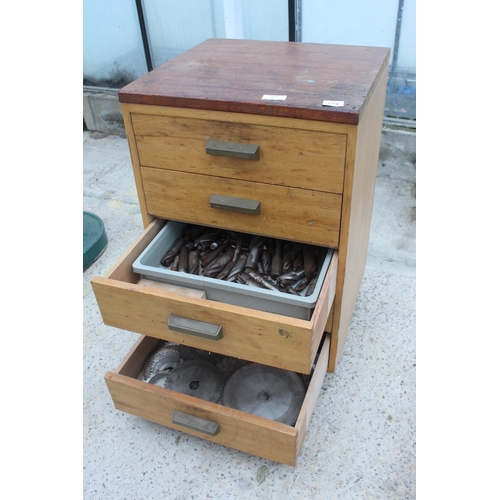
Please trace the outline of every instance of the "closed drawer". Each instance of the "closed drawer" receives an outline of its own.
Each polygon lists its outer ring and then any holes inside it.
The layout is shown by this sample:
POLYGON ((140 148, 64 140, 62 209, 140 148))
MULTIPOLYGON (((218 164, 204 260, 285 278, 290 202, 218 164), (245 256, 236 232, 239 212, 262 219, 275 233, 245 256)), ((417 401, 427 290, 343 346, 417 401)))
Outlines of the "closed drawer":
POLYGON ((281 127, 200 119, 142 114, 132 114, 132 120, 140 165, 184 172, 283 186, 340 194, 343 190, 344 172, 346 149, 346 134, 285 127, 288 120, 282 121, 285 125, 281 127), (248 159, 226 156, 224 152, 212 154, 207 154, 207 141, 227 142, 236 145, 252 145, 259 146, 259 159, 248 159))
POLYGON ((214 403, 185 394, 144 382, 138 379, 145 362, 158 344, 158 340, 148 337, 141 337, 116 370, 106 374, 105 378, 108 389, 117 409, 162 425, 214 442, 274 461, 294 466, 300 451, 327 368, 330 339, 326 336, 318 355, 313 373, 306 392, 295 425, 288 425, 214 403), (196 418, 195 427, 191 425, 192 416, 196 418))
POLYGON ((163 227, 165 222, 156 218, 105 277, 93 277, 92 286, 105 324, 119 328, 205 350, 302 373, 309 373, 321 339, 331 313, 335 291, 338 256, 335 252, 329 266, 313 312, 309 321, 190 296, 141 284, 139 275, 133 272, 132 264, 163 227), (222 335, 215 339, 202 337, 168 328, 172 317, 186 318, 191 322, 204 322, 220 327, 222 335))
POLYGON ((141 173, 148 213, 160 218, 169 219, 285 239, 329 247, 338 247, 339 239, 342 196, 336 194, 230 179, 153 168, 141 167, 141 173), (257 213, 241 213, 233 209, 234 199, 260 204, 257 213), (223 207, 210 205, 214 196, 232 199, 223 207))

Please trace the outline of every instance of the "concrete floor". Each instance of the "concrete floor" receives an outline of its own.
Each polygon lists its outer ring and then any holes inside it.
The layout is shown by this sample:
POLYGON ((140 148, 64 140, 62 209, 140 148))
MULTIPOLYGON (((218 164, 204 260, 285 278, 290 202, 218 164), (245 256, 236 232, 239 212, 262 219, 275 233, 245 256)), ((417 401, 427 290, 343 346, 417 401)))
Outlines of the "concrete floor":
POLYGON ((367 266, 342 357, 335 373, 326 375, 296 468, 283 465, 220 446, 115 410, 103 378, 107 371, 115 369, 137 338, 136 334, 109 327, 103 324, 90 283, 92 276, 104 274, 143 230, 126 139, 122 136, 83 132, 84 171, 83 176, 83 209, 95 213, 103 220, 109 240, 105 253, 83 274, 84 340, 83 381, 83 495, 85 499, 243 499, 412 499, 416 497, 416 443, 415 388, 416 368, 415 318, 415 134, 385 130, 383 135, 367 266))

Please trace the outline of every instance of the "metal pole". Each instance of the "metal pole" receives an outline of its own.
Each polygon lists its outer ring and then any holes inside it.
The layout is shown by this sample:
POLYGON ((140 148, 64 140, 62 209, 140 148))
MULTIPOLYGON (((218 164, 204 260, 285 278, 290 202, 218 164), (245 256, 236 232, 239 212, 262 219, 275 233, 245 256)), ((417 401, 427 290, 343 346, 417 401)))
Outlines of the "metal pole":
POLYGON ((394 48, 390 75, 389 82, 391 81, 397 66, 398 54, 400 39, 401 26, 402 22, 404 4, 404 0, 399 0, 397 20, 395 36, 394 44, 394 48))
POLYGON ((136 5, 140 27, 141 34, 148 72, 152 71, 153 67, 150 49, 149 45, 145 20, 143 9, 142 2, 141 0, 136 0, 136 5))
POLYGON ((296 0, 296 18, 295 22, 296 30, 296 41, 298 42, 302 42, 302 0, 296 0))
POLYGON ((289 41, 292 42, 298 41, 296 39, 296 4, 295 0, 288 0, 288 12, 289 30, 288 28, 289 34, 289 41))

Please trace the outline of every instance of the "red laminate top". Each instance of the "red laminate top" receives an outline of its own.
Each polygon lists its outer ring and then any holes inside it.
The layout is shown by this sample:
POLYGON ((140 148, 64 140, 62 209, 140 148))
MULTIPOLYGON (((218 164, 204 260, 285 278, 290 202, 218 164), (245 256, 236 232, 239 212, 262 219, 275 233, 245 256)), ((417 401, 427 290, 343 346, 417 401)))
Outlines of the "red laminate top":
POLYGON ((273 42, 248 40, 208 39, 124 87, 119 92, 120 102, 246 113, 353 124, 358 124, 365 103, 380 75, 383 68, 388 64, 390 49, 386 48, 288 42, 273 42), (263 95, 286 96, 286 100, 263 100, 263 95), (330 107, 323 104, 324 100, 344 103, 339 107, 330 107))

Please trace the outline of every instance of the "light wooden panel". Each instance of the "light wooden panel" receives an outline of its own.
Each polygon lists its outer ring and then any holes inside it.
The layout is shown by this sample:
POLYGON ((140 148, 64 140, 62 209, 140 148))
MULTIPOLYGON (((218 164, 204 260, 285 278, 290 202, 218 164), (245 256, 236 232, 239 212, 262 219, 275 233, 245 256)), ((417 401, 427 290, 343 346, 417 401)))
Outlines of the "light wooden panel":
POLYGON ((148 355, 156 345, 156 340, 143 336, 134 346, 115 372, 108 372, 104 378, 116 408, 141 418, 197 436, 201 438, 281 463, 294 466, 299 453, 325 376, 329 347, 327 338, 318 359, 317 365, 307 391, 296 423, 293 427, 257 416, 182 394, 136 380, 148 355), (214 437, 173 423, 172 414, 174 409, 219 424, 221 432, 214 437))
POLYGON ((213 177, 142 167, 141 170, 148 211, 158 217, 222 228, 330 247, 338 247, 342 196, 334 194, 213 177), (211 194, 261 201, 261 211, 259 215, 242 214, 209 207, 211 194))
POLYGON ((125 252, 106 274, 104 278, 110 278, 131 283, 136 283, 140 278, 140 276, 134 272, 132 266, 135 261, 164 226, 167 221, 160 219, 154 219, 141 234, 128 248, 125 252))
POLYGON ((130 152, 133 170, 137 191, 139 204, 144 228, 145 228, 149 225, 153 218, 147 212, 147 210, 142 183, 142 179, 140 171, 137 147, 132 121, 131 115, 129 111, 129 105, 125 104, 121 104, 121 108, 123 117, 126 134, 130 152))
POLYGON ((330 336, 327 335, 321 350, 319 353, 315 369, 300 413, 297 419, 295 426, 298 430, 297 447, 297 457, 301 448, 306 435, 307 429, 317 402, 324 378, 326 374, 331 346, 330 343, 330 336))
POLYGON ((379 77, 357 127, 353 126, 353 131, 348 136, 345 183, 343 200, 341 230, 339 250, 339 269, 337 283, 337 290, 334 306, 332 345, 332 355, 329 362, 328 370, 333 371, 339 359, 345 341, 365 269, 367 254, 379 153, 381 132, 387 80, 388 56, 379 77))
POLYGON ((142 278, 138 281, 138 285, 150 287, 168 291, 181 295, 184 295, 196 298, 206 299, 206 293, 207 292, 191 288, 166 283, 144 278, 142 278))
MULTIPOLYGON (((99 278, 94 278, 92 285, 105 324, 157 338, 183 344, 201 349, 308 374, 311 367, 312 345, 318 343, 317 336, 321 337, 323 330, 320 324, 313 324, 312 322, 216 302, 184 296, 161 290, 99 278), (168 328, 167 322, 170 314, 223 326, 223 338, 215 341, 173 331, 168 328)), ((319 306, 327 311, 330 307, 326 301, 319 306)))
POLYGON ((164 221, 156 219, 143 233, 104 277, 94 277, 91 282, 104 323, 111 326, 207 350, 304 373, 309 373, 327 322, 334 299, 338 260, 336 253, 332 256, 311 319, 307 321, 213 301, 158 287, 141 284, 140 276, 132 271, 132 263, 162 228, 164 221), (223 339, 214 341, 172 331, 167 326, 169 313, 222 326, 224 334, 223 339))
POLYGON ((194 435, 204 439, 283 463, 291 465, 296 464, 295 447, 297 432, 295 428, 198 399, 110 372, 107 372, 105 380, 116 408, 144 419, 194 435), (221 429, 220 433, 213 437, 200 432, 177 425, 172 422, 172 414, 174 410, 180 411, 207 420, 218 423, 221 429))
POLYGON ((336 193, 341 193, 343 187, 346 135, 290 128, 265 126, 240 123, 140 114, 134 114, 132 118, 139 156, 140 165, 249 181, 336 193), (206 153, 206 143, 208 139, 236 143, 260 145, 260 157, 257 161, 216 155, 206 153))

